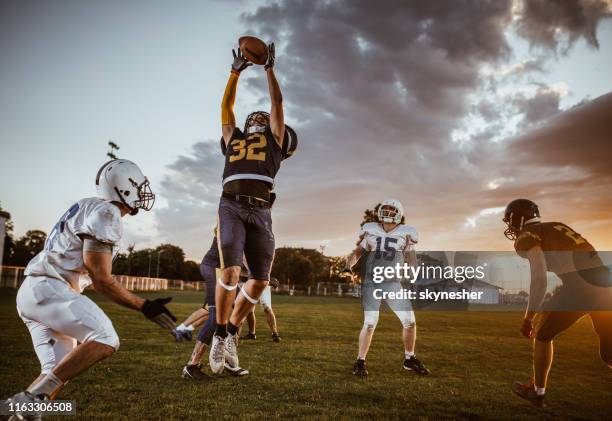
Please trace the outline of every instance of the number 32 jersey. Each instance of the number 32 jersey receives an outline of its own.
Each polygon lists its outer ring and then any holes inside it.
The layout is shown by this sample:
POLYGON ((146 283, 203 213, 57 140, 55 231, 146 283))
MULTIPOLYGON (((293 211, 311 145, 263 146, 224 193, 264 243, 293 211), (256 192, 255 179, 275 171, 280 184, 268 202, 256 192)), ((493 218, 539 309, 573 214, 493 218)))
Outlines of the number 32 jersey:
POLYGON ((26 268, 25 275, 30 276, 42 276, 62 280, 71 285, 74 290, 81 291, 91 283, 84 266, 83 255, 83 238, 88 237, 115 247, 120 240, 123 232, 121 214, 118 207, 104 200, 97 198, 87 198, 79 201, 69 208, 52 229, 48 236, 43 250, 32 259, 26 268))
POLYGON ((267 126, 260 132, 249 133, 245 135, 239 128, 235 128, 224 152, 226 158, 223 176, 223 184, 236 180, 245 179, 265 181, 272 188, 274 183, 274 179, 280 167, 283 157, 283 152, 280 145, 277 142, 271 131, 270 126, 267 126))

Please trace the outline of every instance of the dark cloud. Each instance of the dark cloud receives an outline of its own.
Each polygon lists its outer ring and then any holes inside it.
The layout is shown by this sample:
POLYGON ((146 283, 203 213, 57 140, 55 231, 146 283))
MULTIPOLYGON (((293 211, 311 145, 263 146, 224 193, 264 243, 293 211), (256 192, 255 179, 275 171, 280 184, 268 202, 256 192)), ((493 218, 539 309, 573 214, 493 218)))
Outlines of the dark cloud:
POLYGON ((599 43, 597 36, 597 27, 601 20, 612 16, 612 5, 610 1, 604 0, 522 0, 523 7, 518 24, 519 32, 533 44, 555 49, 560 46, 566 49, 581 36, 592 46, 598 49, 599 43))
POLYGON ((586 103, 575 107, 562 113, 537 130, 528 133, 515 139, 509 147, 509 151, 512 155, 517 156, 526 164, 556 168, 572 167, 582 170, 585 174, 600 178, 612 178, 612 150, 611 146, 612 134, 612 92, 586 103))
MULTIPOLYGON (((512 1, 416 1, 410 2, 353 0, 328 2, 299 0, 271 2, 241 17, 249 32, 267 40, 277 41, 277 72, 285 99, 286 121, 296 129, 301 142, 296 155, 284 163, 276 182, 278 199, 273 212, 278 244, 317 246, 326 243, 328 252, 337 253, 351 247, 363 210, 390 196, 402 200, 409 222, 419 226, 425 247, 510 249, 503 237, 498 210, 517 195, 544 199, 547 206, 558 204, 547 192, 567 194, 579 179, 587 192, 597 188, 583 180, 585 167, 568 169, 565 175, 554 169, 556 152, 540 149, 523 140, 497 141, 507 119, 523 116, 522 129, 547 122, 559 112, 559 93, 543 85, 532 98, 514 94, 502 100, 494 95, 474 104, 470 95, 484 89, 495 95, 496 81, 480 77, 482 65, 496 66, 506 65, 512 53, 504 35, 512 19, 512 1), (466 142, 454 142, 451 135, 466 124, 464 119, 471 114, 479 115, 488 122, 466 142), (478 232, 465 223, 467 219, 479 222, 478 232)), ((171 221, 166 232, 188 228, 194 222, 180 215, 198 215, 207 230, 214 224, 218 190, 205 190, 209 184, 219 188, 222 162, 216 142, 196 144, 192 155, 181 157, 172 167, 172 173, 184 173, 167 179, 164 188, 173 209, 160 210, 159 221, 171 221)), ((241 79, 239 93, 248 90, 262 99, 256 106, 267 109, 269 100, 263 68, 254 65, 241 79)), ((504 77, 513 78, 544 70, 543 55, 511 67, 504 77)), ((531 14, 522 21, 524 32, 533 18, 531 14)), ((589 165, 590 153, 583 151, 585 165, 589 165)), ((210 237, 203 229, 191 235, 210 237)), ((545 137, 542 144, 556 145, 545 137)), ((250 110, 236 110, 245 116, 250 110)), ((567 148, 564 140, 558 148, 567 148)))

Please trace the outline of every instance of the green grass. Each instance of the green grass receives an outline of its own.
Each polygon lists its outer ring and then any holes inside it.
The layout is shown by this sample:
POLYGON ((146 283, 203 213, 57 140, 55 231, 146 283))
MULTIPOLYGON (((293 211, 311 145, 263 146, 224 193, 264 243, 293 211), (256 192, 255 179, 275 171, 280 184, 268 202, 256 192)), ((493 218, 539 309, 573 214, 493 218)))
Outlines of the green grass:
MULTIPOLYGON (((209 383, 192 383, 180 379, 180 369, 190 355, 192 343, 175 344, 170 336, 139 314, 122 308, 94 294, 94 298, 112 319, 122 342, 119 352, 68 384, 60 398, 77 400, 77 418, 183 419, 222 418, 331 418, 344 419, 455 418, 520 419, 537 417, 551 418, 610 419, 612 412, 612 373, 598 357, 598 340, 588 319, 583 319, 558 339, 547 399, 548 408, 537 410, 510 394, 509 384, 512 379, 527 380, 530 372, 530 345, 517 334, 521 315, 517 312, 441 312, 417 313, 419 328, 418 355, 433 372, 430 377, 419 377, 402 369, 403 351, 400 336, 400 324, 392 313, 382 314, 368 358, 369 378, 356 378, 351 374, 362 317, 359 301, 351 299, 274 296, 274 305, 283 339, 279 345, 270 341, 264 317, 258 307, 258 341, 240 343, 241 364, 252 372, 247 378, 221 377, 209 383)), ((1 289, 0 295, 0 397, 5 398, 21 390, 38 375, 39 367, 27 330, 15 312, 15 290, 1 289)), ((201 303, 201 293, 174 292, 171 307, 179 319, 186 316, 201 303)))

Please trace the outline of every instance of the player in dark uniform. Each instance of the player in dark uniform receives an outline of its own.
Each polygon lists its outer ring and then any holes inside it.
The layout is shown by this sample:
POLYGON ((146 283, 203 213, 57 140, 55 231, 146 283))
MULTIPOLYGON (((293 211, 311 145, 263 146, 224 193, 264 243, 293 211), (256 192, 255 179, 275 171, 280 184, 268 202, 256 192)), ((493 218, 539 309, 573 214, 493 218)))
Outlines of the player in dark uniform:
POLYGON ((274 44, 270 44, 268 58, 265 65, 271 101, 270 114, 259 110, 249 115, 242 130, 237 127, 233 110, 239 74, 250 65, 239 50, 233 52, 234 60, 222 103, 222 131, 221 148, 225 158, 223 177, 223 191, 219 206, 216 238, 218 242, 221 272, 216 291, 216 328, 209 357, 209 363, 214 374, 223 371, 227 359, 231 366, 238 366, 237 343, 238 328, 257 302, 269 280, 275 249, 274 236, 272 231, 271 208, 276 196, 272 192, 275 177, 283 160, 291 156, 297 146, 297 139, 294 131, 284 124, 282 96, 273 68, 275 60, 274 44), (250 271, 250 278, 235 297, 244 255, 250 271), (236 301, 233 311, 231 306, 236 296, 236 301))
POLYGON ((514 242, 516 253, 529 260, 531 276, 529 300, 520 331, 526 338, 534 338, 533 361, 533 380, 525 385, 515 381, 511 388, 517 395, 538 406, 544 406, 545 389, 553 357, 553 339, 585 315, 590 316, 594 329, 600 338, 600 357, 612 368, 612 285, 609 268, 604 266, 596 250, 586 239, 567 225, 559 222, 540 222, 540 214, 536 203, 526 199, 516 199, 507 206, 503 220, 507 226, 504 234, 514 242), (562 286, 555 291, 551 298, 545 301, 547 282, 547 271, 555 273, 562 280, 562 286))
MULTIPOLYGON (((192 380, 207 380, 211 377, 201 370, 201 362, 205 348, 211 345, 213 335, 216 329, 216 314, 215 295, 217 280, 220 274, 220 257, 218 251, 217 239, 213 238, 212 244, 209 250, 204 257, 200 266, 200 271, 206 286, 206 295, 203 307, 208 310, 208 318, 199 333, 188 363, 183 367, 181 375, 183 379, 192 380)), ((232 366, 226 361, 224 369, 233 375, 242 376, 249 375, 248 371, 238 366, 232 366)))

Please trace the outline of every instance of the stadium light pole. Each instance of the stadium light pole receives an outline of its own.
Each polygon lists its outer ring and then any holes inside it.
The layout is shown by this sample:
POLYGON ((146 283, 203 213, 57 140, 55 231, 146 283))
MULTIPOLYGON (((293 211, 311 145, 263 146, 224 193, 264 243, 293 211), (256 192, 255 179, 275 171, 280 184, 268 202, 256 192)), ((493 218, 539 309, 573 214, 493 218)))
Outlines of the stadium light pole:
POLYGON ((0 279, 1 281, 2 271, 4 242, 6 233, 6 223, 10 218, 10 213, 0 210, 0 279))
POLYGON ((159 278, 160 261, 160 257, 164 250, 160 250, 158 253, 157 258, 157 265, 156 278, 159 278))

